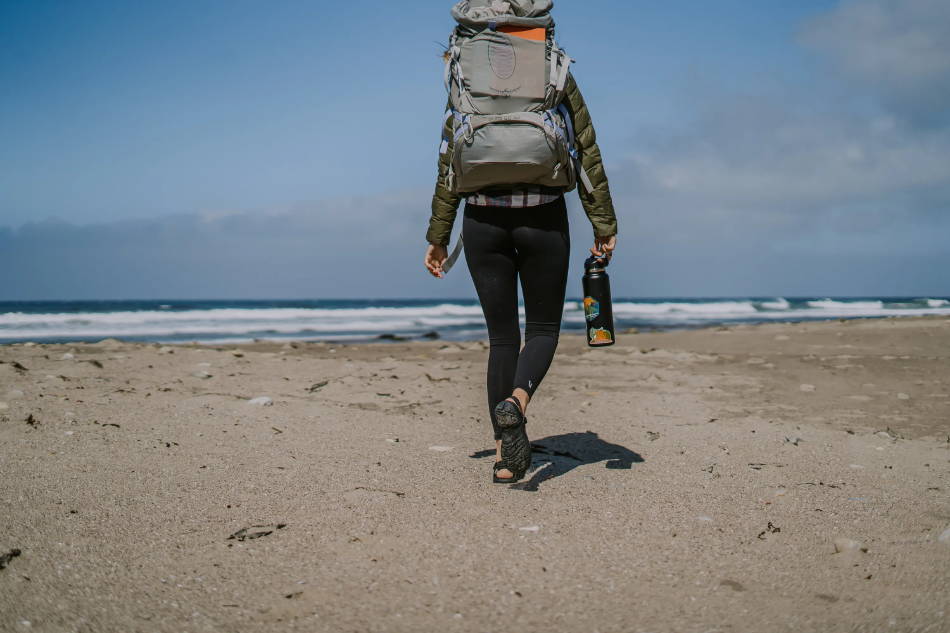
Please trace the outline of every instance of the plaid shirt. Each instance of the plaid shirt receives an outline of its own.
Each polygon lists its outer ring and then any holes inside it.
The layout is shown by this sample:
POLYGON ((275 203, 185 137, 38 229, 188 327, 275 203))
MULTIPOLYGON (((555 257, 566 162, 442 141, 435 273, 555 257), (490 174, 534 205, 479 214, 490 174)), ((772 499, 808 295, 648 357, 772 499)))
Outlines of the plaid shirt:
POLYGON ((469 195, 465 199, 469 205, 514 208, 524 208, 542 205, 555 201, 563 195, 563 189, 540 186, 535 185, 509 190, 484 191, 469 195))

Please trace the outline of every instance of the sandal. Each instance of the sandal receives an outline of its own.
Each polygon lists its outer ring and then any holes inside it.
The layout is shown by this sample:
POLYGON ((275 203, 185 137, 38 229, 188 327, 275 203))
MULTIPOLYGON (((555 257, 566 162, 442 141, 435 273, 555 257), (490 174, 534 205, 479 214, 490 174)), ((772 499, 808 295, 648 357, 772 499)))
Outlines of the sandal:
POLYGON ((493 471, 493 483, 513 483, 523 478, 531 463, 531 448, 525 428, 527 421, 518 404, 509 400, 504 400, 495 406, 495 414, 498 425, 502 430, 501 447, 502 459, 494 464, 493 471), (512 473, 512 477, 508 478, 499 477, 496 472, 502 469, 507 469, 512 473))

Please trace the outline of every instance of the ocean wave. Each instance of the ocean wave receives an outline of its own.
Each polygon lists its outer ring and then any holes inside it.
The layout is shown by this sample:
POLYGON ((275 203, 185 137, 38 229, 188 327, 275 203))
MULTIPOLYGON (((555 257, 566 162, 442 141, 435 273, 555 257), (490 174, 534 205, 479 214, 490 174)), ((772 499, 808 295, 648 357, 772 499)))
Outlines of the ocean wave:
POLYGON ((823 300, 809 301, 806 303, 811 308, 840 311, 842 310, 864 312, 882 309, 884 306, 884 302, 879 300, 875 301, 842 301, 830 299, 821 299, 823 300))
MULTIPOLYGON (((448 339, 484 338, 485 326, 481 308, 478 303, 446 302, 429 305, 368 305, 361 307, 346 303, 335 308, 331 301, 317 307, 287 305, 268 307, 250 307, 236 302, 215 307, 189 307, 187 302, 176 303, 174 311, 157 302, 145 304, 141 310, 125 309, 96 311, 87 304, 83 310, 36 312, 10 311, 0 314, 0 341, 97 340, 108 337, 153 341, 282 339, 315 340, 372 339, 385 332, 415 337, 434 330, 448 339)), ((720 323, 789 321, 894 316, 950 315, 950 302, 947 298, 867 299, 817 298, 797 299, 777 298, 696 300, 684 299, 662 300, 615 299, 613 310, 617 327, 693 327, 720 323)), ((582 303, 569 299, 563 305, 563 321, 565 330, 579 330, 586 326, 582 303)), ((522 326, 524 322, 524 306, 518 308, 522 326)), ((22 304, 6 304, 20 308, 22 304)))
POLYGON ((456 304, 443 304, 430 307, 377 307, 355 308, 220 308, 203 310, 157 311, 144 310, 138 311, 62 313, 34 313, 12 312, 0 314, 0 327, 36 324, 64 324, 87 325, 95 324, 122 325, 203 321, 229 321, 233 322, 250 321, 302 321, 326 319, 386 319, 401 318, 407 320, 446 316, 482 317, 480 306, 467 306, 456 304))
POLYGON ((787 299, 783 298, 777 298, 772 301, 764 301, 758 304, 762 309, 769 310, 785 310, 790 309, 791 305, 787 299))
POLYGON ((679 313, 683 314, 706 315, 748 315, 755 314, 757 310, 754 304, 748 301, 738 302, 726 301, 722 302, 694 303, 681 302, 655 303, 620 302, 613 305, 614 316, 637 315, 659 315, 679 313))

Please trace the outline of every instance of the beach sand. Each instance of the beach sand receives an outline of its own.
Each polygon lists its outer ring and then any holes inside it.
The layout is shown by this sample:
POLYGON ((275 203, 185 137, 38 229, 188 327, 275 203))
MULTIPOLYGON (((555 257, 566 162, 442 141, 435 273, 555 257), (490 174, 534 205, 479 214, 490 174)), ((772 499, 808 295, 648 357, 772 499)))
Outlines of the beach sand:
POLYGON ((260 631, 653 631, 950 631, 950 320, 927 318, 749 326, 662 333, 623 334, 613 348, 589 350, 581 337, 563 335, 556 360, 528 413, 536 469, 522 485, 491 485, 492 444, 484 392, 485 344, 432 341, 359 345, 258 343, 237 346, 161 345, 119 343, 0 346, 0 556, 0 630, 101 632, 260 631))

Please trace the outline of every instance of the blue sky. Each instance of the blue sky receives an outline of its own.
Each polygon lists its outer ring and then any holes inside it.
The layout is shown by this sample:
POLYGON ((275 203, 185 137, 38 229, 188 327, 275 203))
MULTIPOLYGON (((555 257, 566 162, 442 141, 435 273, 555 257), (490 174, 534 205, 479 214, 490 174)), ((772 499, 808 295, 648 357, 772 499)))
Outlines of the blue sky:
MULTIPOLYGON (((443 283, 426 279, 420 264, 444 98, 439 51, 452 25, 447 1, 329 3, 297 0, 137 3, 91 0, 80 3, 0 0, 0 86, 0 299, 170 297, 474 296, 463 267, 443 283), (346 285, 320 271, 343 257, 361 261, 346 285)), ((578 60, 573 69, 593 114, 620 215, 620 247, 615 276, 622 293, 634 295, 849 294, 950 294, 950 84, 950 4, 939 0, 636 2, 559 0, 555 6, 559 42, 578 60)), ((576 260, 591 234, 574 195, 570 193, 576 260)))

